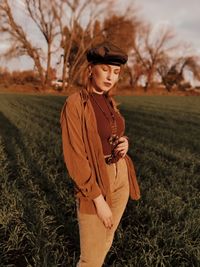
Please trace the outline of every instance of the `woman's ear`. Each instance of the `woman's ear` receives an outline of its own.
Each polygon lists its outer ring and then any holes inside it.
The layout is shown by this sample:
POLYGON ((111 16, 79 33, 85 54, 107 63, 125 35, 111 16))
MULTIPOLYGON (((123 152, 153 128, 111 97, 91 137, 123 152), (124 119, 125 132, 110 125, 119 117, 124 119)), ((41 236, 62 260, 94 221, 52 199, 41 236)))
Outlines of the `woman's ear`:
POLYGON ((92 72, 92 68, 91 63, 88 67, 89 74, 90 73, 92 72))
POLYGON ((88 78, 91 79, 92 77, 92 67, 91 63, 88 67, 88 78))

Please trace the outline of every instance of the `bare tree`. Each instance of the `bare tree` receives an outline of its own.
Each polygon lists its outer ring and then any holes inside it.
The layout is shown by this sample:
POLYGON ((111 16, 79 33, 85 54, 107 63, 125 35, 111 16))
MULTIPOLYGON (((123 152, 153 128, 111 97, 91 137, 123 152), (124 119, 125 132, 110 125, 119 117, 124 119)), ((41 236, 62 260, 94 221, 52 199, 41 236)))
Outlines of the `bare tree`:
POLYGON ((179 64, 181 65, 181 71, 183 74, 183 72, 186 68, 187 70, 192 72, 193 76, 193 78, 199 81, 200 81, 200 58, 197 56, 187 56, 185 57, 184 57, 179 60, 179 64))
POLYGON ((161 64, 159 65, 157 70, 161 77, 163 83, 168 91, 170 91, 171 90, 173 86, 177 86, 180 89, 184 89, 185 78, 184 77, 184 70, 189 71, 193 74, 193 78, 197 80, 200 80, 200 67, 198 63, 198 58, 195 56, 183 56, 181 57, 174 58, 176 57, 174 57, 170 59, 169 58, 167 62, 162 62, 165 64, 161 64))
POLYGON ((136 61, 140 70, 140 75, 145 75, 146 79, 145 90, 146 92, 153 81, 157 73, 157 68, 159 64, 166 60, 168 53, 173 51, 177 49, 178 45, 172 45, 171 43, 174 39, 175 35, 173 33, 170 29, 162 29, 158 31, 156 36, 152 36, 152 29, 150 25, 145 25, 141 27, 136 40, 134 50, 136 61))
POLYGON ((170 64, 170 58, 166 56, 160 63, 157 67, 157 71, 161 78, 161 81, 165 87, 167 91, 170 91, 174 83, 174 64, 170 64), (173 75, 173 80, 172 78, 173 75))
POLYGON ((38 48, 33 46, 28 35, 25 31, 22 26, 17 23, 12 12, 11 5, 8 0, 0 0, 0 4, 1 24, 0 31, 9 36, 9 41, 11 45, 3 56, 9 58, 24 55, 30 56, 34 61, 36 70, 38 71, 43 85, 47 83, 50 75, 52 54, 56 53, 61 47, 64 52, 60 55, 63 59, 63 88, 65 87, 66 73, 67 67, 70 67, 70 77, 71 83, 76 78, 79 72, 78 66, 82 64, 84 52, 91 45, 92 41, 90 37, 93 24, 96 18, 107 10, 113 1, 111 0, 104 2, 97 0, 24 0, 24 5, 26 13, 40 32, 47 44, 47 50, 43 47, 38 48), (61 41, 57 47, 53 47, 53 41, 59 39, 59 36, 61 41), (46 62, 46 68, 41 64, 46 62), (84 27, 81 25, 86 24, 84 27))
POLYGON ((9 3, 8 0, 1 0, 0 3, 0 32, 6 35, 7 40, 9 41, 10 45, 6 52, 2 53, 2 57, 9 59, 13 57, 21 56, 22 55, 26 55, 30 56, 33 60, 37 71, 38 71, 39 75, 42 85, 44 85, 45 81, 44 76, 44 70, 41 62, 42 52, 40 48, 33 46, 33 45, 29 39, 26 32, 23 29, 16 21, 14 17, 9 3))
POLYGON ((55 39, 60 33, 58 27, 62 9, 63 5, 61 1, 53 0, 24 0, 25 2, 25 7, 28 12, 28 14, 34 23, 37 27, 46 42, 47 46, 47 53, 45 58, 46 60, 46 66, 45 83, 48 83, 50 79, 51 65, 52 54, 58 51, 59 47, 57 47, 53 50, 52 46, 55 39))
POLYGON ((135 88, 137 85, 139 80, 146 72, 145 66, 141 60, 139 60, 136 54, 132 51, 132 52, 129 57, 133 58, 132 59, 131 62, 128 67, 127 71, 129 76, 130 81, 129 82, 132 88, 135 88))

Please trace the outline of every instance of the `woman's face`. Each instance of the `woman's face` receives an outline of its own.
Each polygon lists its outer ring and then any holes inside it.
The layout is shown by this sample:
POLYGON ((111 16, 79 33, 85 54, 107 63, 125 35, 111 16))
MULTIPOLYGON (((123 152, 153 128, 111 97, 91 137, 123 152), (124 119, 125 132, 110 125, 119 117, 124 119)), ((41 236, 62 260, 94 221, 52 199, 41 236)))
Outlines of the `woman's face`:
POLYGON ((103 93, 109 91, 117 82, 119 78, 120 70, 121 70, 120 66, 111 65, 105 64, 97 64, 91 66, 92 80, 92 85, 96 92, 103 93))

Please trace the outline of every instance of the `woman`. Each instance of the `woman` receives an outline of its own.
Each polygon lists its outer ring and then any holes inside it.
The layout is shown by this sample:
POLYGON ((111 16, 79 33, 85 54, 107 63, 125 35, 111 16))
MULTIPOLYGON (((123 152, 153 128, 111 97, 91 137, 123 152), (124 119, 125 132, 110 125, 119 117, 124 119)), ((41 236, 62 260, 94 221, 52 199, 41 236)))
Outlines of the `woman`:
POLYGON ((126 54, 120 49, 111 43, 105 42, 87 50, 88 72, 86 86, 77 92, 69 96, 63 107, 61 114, 61 122, 64 159, 70 176, 74 180, 78 222, 79 226, 81 256, 77 265, 79 267, 101 267, 112 244, 115 232, 125 209, 129 196, 136 200, 140 198, 140 193, 136 178, 134 167, 131 158, 127 155, 128 147, 128 138, 124 136, 125 122, 118 109, 114 100, 110 95, 111 90, 115 87, 119 79, 121 69, 121 65, 125 64, 128 58, 126 54))

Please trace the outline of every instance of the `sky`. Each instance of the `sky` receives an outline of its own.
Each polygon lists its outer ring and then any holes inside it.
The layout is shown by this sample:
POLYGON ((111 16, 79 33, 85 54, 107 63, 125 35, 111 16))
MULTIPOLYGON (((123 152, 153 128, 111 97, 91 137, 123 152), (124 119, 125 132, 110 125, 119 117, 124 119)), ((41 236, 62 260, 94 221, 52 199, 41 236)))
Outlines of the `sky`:
MULTIPOLYGON (((134 4, 138 9, 137 13, 140 18, 145 21, 151 23, 153 27, 157 27, 161 25, 167 25, 175 31, 177 40, 179 40, 191 45, 193 49, 194 53, 200 56, 200 0, 115 0, 116 6, 118 10, 123 10, 129 5, 134 4)), ((21 69, 19 70, 27 69, 32 67, 32 61, 23 57, 19 60, 13 60, 9 62, 2 64, 6 64, 10 69, 21 69)), ((20 22, 26 27, 29 27, 29 31, 31 31, 34 36, 35 40, 37 40, 37 31, 28 24, 27 23, 27 19, 23 12, 23 0, 16 0, 15 3, 20 9, 16 14, 20 18, 20 22)), ((0 42, 0 52, 4 50, 7 44, 0 42)))
POLYGON ((200 55, 200 0, 123 0, 117 0, 118 6, 119 4, 119 9, 122 9, 129 4, 129 5, 134 4, 138 10, 137 13, 142 20, 152 23, 153 28, 164 24, 168 26, 173 29, 176 34, 177 40, 181 40, 189 44, 194 47, 194 51, 200 55))

